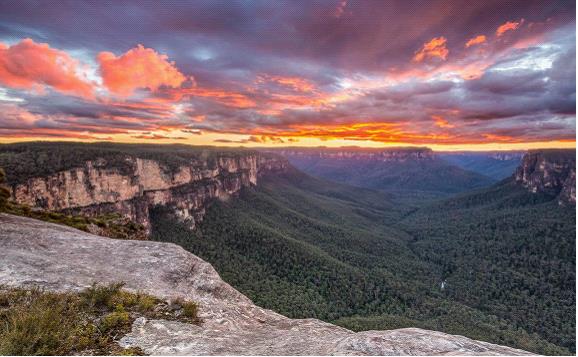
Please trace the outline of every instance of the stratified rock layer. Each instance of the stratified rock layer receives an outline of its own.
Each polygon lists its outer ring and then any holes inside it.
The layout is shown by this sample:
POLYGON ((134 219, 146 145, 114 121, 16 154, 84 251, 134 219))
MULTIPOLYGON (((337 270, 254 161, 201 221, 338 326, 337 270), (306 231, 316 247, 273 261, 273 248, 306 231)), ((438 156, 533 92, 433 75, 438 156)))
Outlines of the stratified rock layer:
POLYGON ((0 213, 0 285, 27 287, 38 286, 57 291, 77 291, 89 286, 94 282, 104 283, 125 282, 127 289, 144 292, 166 299, 181 298, 198 302, 200 306, 200 316, 203 322, 199 326, 173 321, 136 319, 131 332, 119 340, 122 347, 136 346, 151 354, 212 355, 439 355, 528 355, 524 351, 437 332, 411 328, 387 331, 369 331, 357 333, 314 319, 291 319, 256 306, 246 297, 221 280, 212 266, 176 245, 158 242, 115 240, 96 236, 67 227, 0 213))
POLYGON ((317 158, 341 160, 351 160, 349 159, 384 162, 404 162, 410 160, 415 160, 422 161, 433 160, 435 156, 431 149, 423 147, 408 147, 376 149, 372 148, 343 147, 339 148, 294 148, 274 149, 270 150, 283 156, 306 158, 317 158))
POLYGON ((232 157, 222 156, 210 163, 206 160, 197 160, 170 172, 158 161, 126 156, 128 171, 111 166, 104 160, 86 161, 84 166, 56 173, 46 177, 35 177, 13 187, 13 199, 19 203, 52 211, 65 211, 90 215, 96 215, 106 213, 117 213, 150 229, 149 209, 157 205, 167 206, 172 209, 177 216, 189 223, 191 228, 203 218, 207 203, 214 199, 223 199, 238 192, 241 188, 257 184, 258 177, 272 172, 283 171, 289 164, 282 158, 254 153, 248 153, 232 157))
POLYGON ((569 203, 574 205, 576 201, 576 180, 575 171, 576 169, 575 150, 541 150, 529 152, 525 155, 520 165, 517 169, 514 175, 515 181, 521 184, 533 193, 544 193, 557 196, 559 204, 569 203))

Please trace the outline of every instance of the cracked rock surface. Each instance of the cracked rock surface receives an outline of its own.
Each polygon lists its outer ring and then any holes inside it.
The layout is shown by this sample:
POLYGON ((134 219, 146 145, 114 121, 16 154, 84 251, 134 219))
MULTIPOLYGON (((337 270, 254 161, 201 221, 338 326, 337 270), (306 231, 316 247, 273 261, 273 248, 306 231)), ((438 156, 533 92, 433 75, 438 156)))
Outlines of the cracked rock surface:
POLYGON ((199 303, 200 326, 175 321, 136 319, 131 332, 118 341, 122 347, 141 347, 146 353, 158 355, 434 355, 531 355, 524 351, 439 332, 412 328, 384 331, 368 331, 356 333, 340 327, 314 319, 291 319, 255 305, 246 297, 223 281, 211 265, 174 244, 148 241, 116 240, 93 235, 72 228, 22 217, 0 214, 0 284, 18 287, 30 287, 37 286, 56 291, 78 291, 90 286, 93 282, 106 283, 124 282, 127 290, 140 291, 165 299, 181 298, 199 303))

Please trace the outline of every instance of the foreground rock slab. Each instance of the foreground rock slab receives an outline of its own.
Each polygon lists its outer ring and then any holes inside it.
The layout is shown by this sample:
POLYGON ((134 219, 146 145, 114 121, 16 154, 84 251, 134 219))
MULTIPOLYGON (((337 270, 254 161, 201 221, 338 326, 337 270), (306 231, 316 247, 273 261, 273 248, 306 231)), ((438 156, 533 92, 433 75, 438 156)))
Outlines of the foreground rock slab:
POLYGON ((465 337, 414 328, 384 331, 369 331, 357 333, 314 319, 291 319, 255 305, 247 298, 222 280, 211 265, 176 245, 161 242, 115 240, 89 234, 72 228, 15 216, 0 214, 0 285, 27 287, 37 286, 56 291, 79 291, 95 282, 104 283, 124 282, 127 290, 140 291, 166 299, 182 298, 199 302, 202 322, 199 326, 174 321, 137 319, 133 324, 132 332, 120 339, 119 344, 124 347, 141 347, 146 353, 158 355, 420 355, 532 355, 525 351, 473 340, 465 337))

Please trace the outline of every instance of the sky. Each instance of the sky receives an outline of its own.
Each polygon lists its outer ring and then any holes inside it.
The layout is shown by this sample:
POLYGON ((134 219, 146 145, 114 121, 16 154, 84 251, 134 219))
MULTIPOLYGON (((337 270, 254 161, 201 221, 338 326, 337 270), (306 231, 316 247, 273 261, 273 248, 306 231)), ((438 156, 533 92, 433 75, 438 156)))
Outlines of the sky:
POLYGON ((576 147, 576 30, 574 1, 490 0, 477 1, 435 0, 213 1, 0 1, 0 142, 42 140, 102 141, 237 146, 354 146, 381 147, 411 145, 426 146, 438 150, 497 150, 551 147, 576 147))

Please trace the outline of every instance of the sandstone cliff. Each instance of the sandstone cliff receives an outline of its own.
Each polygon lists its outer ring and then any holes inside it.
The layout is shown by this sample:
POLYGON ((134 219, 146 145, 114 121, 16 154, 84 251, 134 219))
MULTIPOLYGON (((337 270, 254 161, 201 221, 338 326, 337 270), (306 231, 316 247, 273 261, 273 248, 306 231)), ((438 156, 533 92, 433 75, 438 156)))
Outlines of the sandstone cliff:
POLYGON ((288 167, 287 161, 279 157, 252 152, 245 152, 235 155, 222 155, 210 160, 201 158, 192 160, 187 164, 169 170, 159 161, 129 155, 123 156, 124 165, 120 167, 111 164, 105 159, 95 157, 94 160, 84 162, 81 166, 58 172, 42 177, 33 177, 12 187, 12 197, 19 203, 52 211, 61 211, 91 215, 115 212, 143 225, 147 230, 150 228, 149 211, 152 206, 159 205, 170 207, 175 214, 193 226, 202 219, 207 203, 214 199, 224 199, 238 192, 241 188, 256 185, 260 176, 284 170, 288 167))
POLYGON ((560 204, 575 204, 576 200, 575 150, 541 150, 528 152, 524 157, 521 164, 517 169, 514 175, 514 180, 525 187, 530 191, 534 193, 543 193, 556 196, 560 204))
POLYGON ((379 149, 350 147, 342 147, 340 148, 289 148, 273 150, 273 152, 277 153, 283 156, 303 158, 316 158, 345 160, 350 159, 389 162, 404 162, 408 160, 434 160, 434 154, 432 150, 428 148, 416 147, 390 148, 379 149))
POLYGON ((149 354, 176 355, 435 355, 530 355, 524 351, 473 340, 464 337, 413 328, 387 331, 369 331, 357 333, 314 319, 291 319, 254 305, 249 299, 221 280, 215 270, 207 263, 176 245, 159 242, 116 240, 96 236, 67 227, 4 214, 0 214, 0 284, 16 287, 30 287, 35 286, 57 291, 78 291, 90 286, 93 282, 108 283, 123 281, 129 290, 140 291, 166 299, 181 298, 198 302, 200 306, 200 316, 203 322, 199 326, 175 321, 137 319, 128 335, 119 337, 119 344, 124 347, 137 346, 149 354))

